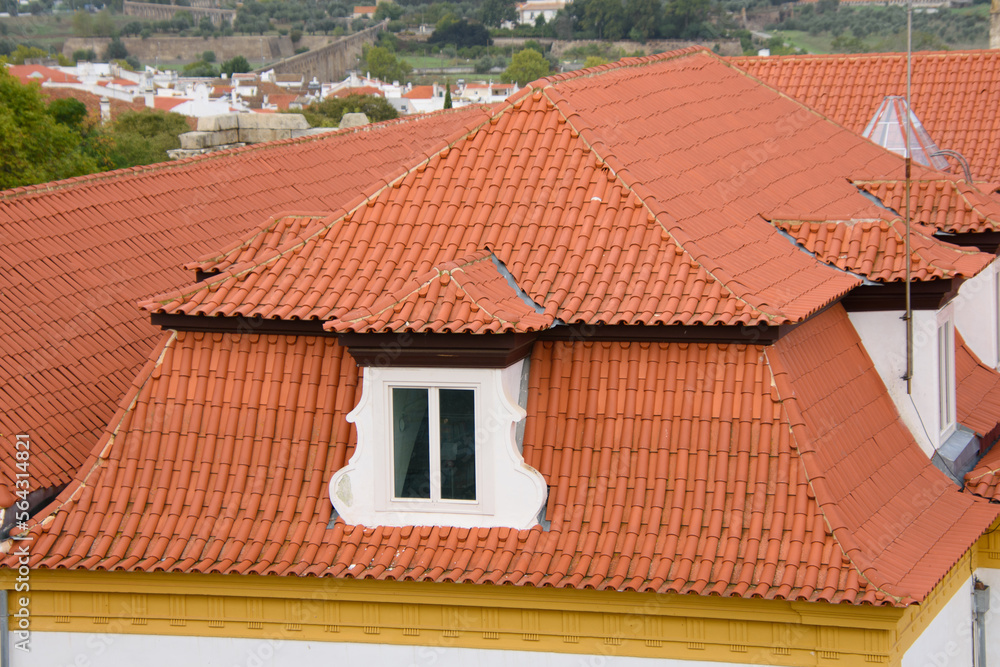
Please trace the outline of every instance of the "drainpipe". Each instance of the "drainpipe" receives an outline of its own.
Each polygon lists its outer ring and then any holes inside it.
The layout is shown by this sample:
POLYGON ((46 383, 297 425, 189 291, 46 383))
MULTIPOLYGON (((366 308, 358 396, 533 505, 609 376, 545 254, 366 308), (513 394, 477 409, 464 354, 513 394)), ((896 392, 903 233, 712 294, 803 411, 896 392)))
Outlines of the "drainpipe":
POLYGON ((974 663, 975 667, 987 667, 986 640, 986 629, 985 624, 986 616, 990 606, 990 591, 988 586, 978 579, 974 579, 973 588, 973 597, 974 663))
POLYGON ((8 591, 4 589, 0 591, 0 667, 10 667, 10 639, 9 620, 8 597, 8 591))

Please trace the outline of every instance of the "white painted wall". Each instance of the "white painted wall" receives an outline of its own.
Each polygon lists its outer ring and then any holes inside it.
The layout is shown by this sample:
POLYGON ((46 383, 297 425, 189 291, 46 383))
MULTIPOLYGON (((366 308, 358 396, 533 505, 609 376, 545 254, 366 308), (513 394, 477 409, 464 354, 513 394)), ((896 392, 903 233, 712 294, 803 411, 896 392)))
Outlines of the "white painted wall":
POLYGON ((904 378, 906 367, 906 329, 902 311, 851 312, 849 317, 890 394, 902 419, 928 457, 944 442, 954 429, 943 432, 939 412, 939 376, 937 348, 937 330, 940 322, 952 315, 953 306, 949 304, 938 311, 920 310, 914 311, 914 367, 912 389, 908 395, 904 378))
POLYGON ((536 652, 488 650, 447 647, 421 647, 350 643, 327 643, 302 641, 108 634, 39 632, 33 634, 30 653, 12 650, 12 667, 117 667, 132 665, 147 667, 174 667, 185 664, 203 667, 281 667, 289 665, 356 665, 412 667, 522 667, 530 665, 549 667, 727 667, 743 667, 742 663, 697 662, 677 660, 624 657, 614 655, 612 646, 607 655, 579 655, 536 652))
POLYGON ((963 283, 954 301, 956 326, 971 349, 986 365, 995 368, 1000 367, 1000 353, 998 349, 1000 317, 1000 294, 998 294, 998 274, 1000 263, 996 259, 992 264, 975 277, 963 283))
POLYGON ((951 599, 933 620, 929 626, 905 653, 901 662, 901 667, 973 667, 972 605, 972 580, 970 576, 951 599))

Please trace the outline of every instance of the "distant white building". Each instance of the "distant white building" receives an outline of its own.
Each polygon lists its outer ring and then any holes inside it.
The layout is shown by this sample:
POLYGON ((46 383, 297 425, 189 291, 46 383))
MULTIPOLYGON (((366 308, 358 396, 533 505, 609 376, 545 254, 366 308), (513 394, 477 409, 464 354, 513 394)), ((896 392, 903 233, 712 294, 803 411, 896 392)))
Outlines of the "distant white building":
POLYGON ((538 16, 544 16, 546 23, 554 19, 558 11, 566 6, 565 0, 527 0, 526 2, 518 3, 516 9, 518 16, 518 23, 523 24, 534 25, 537 20, 538 16))

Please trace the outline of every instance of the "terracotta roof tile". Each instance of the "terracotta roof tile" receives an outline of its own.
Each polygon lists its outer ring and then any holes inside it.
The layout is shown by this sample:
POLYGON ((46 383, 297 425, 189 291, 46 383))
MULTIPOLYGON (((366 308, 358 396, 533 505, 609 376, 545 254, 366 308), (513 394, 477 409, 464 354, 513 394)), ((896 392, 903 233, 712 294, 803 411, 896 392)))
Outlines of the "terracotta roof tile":
POLYGON ((401 288, 378 299, 369 307, 356 308, 324 326, 330 331, 363 333, 396 332, 490 333, 535 331, 548 328, 553 324, 553 318, 538 312, 542 309, 532 302, 516 285, 512 286, 502 272, 506 270, 492 254, 480 251, 460 260, 446 263, 404 284, 401 288))
MULTIPOLYGON (((790 234, 796 242, 823 261, 846 271, 862 275, 875 282, 897 282, 906 280, 905 226, 901 218, 839 221, 772 220, 773 224, 790 234)), ((912 280, 925 281, 961 277, 968 278, 974 276, 992 261, 992 255, 953 246, 934 238, 932 229, 919 224, 911 225, 910 237, 911 241, 910 267, 912 280)))
POLYGON ((355 365, 332 338, 175 333, 162 341, 81 472, 33 529, 32 567, 282 574, 630 590, 863 604, 904 604, 921 598, 1000 510, 949 489, 903 429, 841 308, 808 321, 771 350, 742 345, 548 342, 536 344, 531 360, 523 457, 549 482, 548 530, 363 527, 329 523, 331 510, 325 484, 353 451, 355 434, 344 417, 356 402, 360 382, 355 365), (841 432, 866 414, 883 429, 844 453, 841 432), (876 482, 865 478, 881 464, 902 474, 876 482), (833 410, 834 423, 819 419, 820 410, 833 410), (243 403, 255 391, 261 403, 243 403), (821 340, 826 355, 811 353, 821 340))
POLYGON ((982 363, 978 357, 965 342, 960 333, 956 331, 956 395, 957 422, 974 430, 983 441, 984 446, 991 446, 1000 434, 1000 373, 982 363))
MULTIPOLYGON (((951 233, 977 233, 989 231, 1000 231, 1000 202, 962 180, 911 181, 910 208, 912 219, 940 232, 951 233)), ((905 212, 905 181, 855 181, 855 185, 879 198, 887 207, 901 214, 905 212)))
POLYGON ((778 394, 783 397, 796 446, 807 477, 825 519, 845 555, 871 585, 903 604, 922 599, 992 522, 1000 509, 962 493, 930 462, 901 421, 886 390, 843 309, 837 305, 787 335, 767 351, 778 394))
POLYGON ((984 365, 956 331, 956 397, 957 421, 976 432, 984 446, 992 447, 965 477, 966 488, 972 493, 993 500, 1000 499, 998 488, 1000 484, 1000 449, 994 445, 1000 433, 1000 374, 996 370, 984 365))
MULTIPOLYGON (((82 462, 161 333, 134 304, 138 299, 190 281, 192 276, 180 268, 186 261, 227 244, 236 244, 267 215, 300 207, 330 211, 345 203, 402 157, 427 150, 453 131, 454 124, 482 113, 470 107, 427 117, 415 125, 410 120, 368 127, 363 133, 352 131, 256 146, 220 154, 0 192, 0 221, 5 236, 0 251, 6 269, 0 277, 0 335, 3 339, 0 385, 18 390, 0 396, 0 433, 30 433, 33 441, 33 484, 37 488, 65 483, 82 462)), ((2 479, 14 480, 11 458, 0 461, 2 479)))
POLYGON ((845 174, 901 174, 901 160, 787 100, 704 51, 692 50, 596 68, 589 76, 561 75, 524 90, 483 118, 462 128, 439 149, 408 163, 405 173, 379 181, 299 243, 265 251, 203 285, 158 296, 143 305, 156 312, 333 320, 358 307, 369 308, 384 290, 394 291, 430 268, 472 252, 491 250, 509 269, 516 282, 550 316, 568 323, 677 324, 777 323, 799 321, 859 283, 857 278, 827 268, 800 252, 761 217, 779 211, 809 211, 830 220, 877 216, 883 211, 844 179, 845 174), (280 294, 269 294, 269 285, 289 283, 296 288, 280 294), (320 266, 320 274, 300 275, 304 266, 320 266), (735 164, 732 155, 754 156, 735 164))
MULTIPOLYGON (((988 50, 912 54, 912 107, 933 140, 942 148, 959 151, 968 160, 975 181, 1000 182, 1000 116, 980 112, 1000 105, 1000 53, 988 50)), ((732 58, 730 62, 765 82, 785 92, 857 133, 861 133, 885 96, 905 94, 906 55, 898 53, 856 55, 744 57, 732 58)))

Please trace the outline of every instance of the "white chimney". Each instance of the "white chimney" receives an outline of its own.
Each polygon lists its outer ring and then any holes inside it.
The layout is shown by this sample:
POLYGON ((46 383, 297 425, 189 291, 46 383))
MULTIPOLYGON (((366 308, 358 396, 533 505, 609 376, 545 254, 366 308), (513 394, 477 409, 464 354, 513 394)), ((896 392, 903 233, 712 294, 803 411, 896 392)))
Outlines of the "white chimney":
POLYGON ((110 100, 106 97, 102 97, 99 104, 100 112, 101 122, 104 123, 110 122, 111 118, 110 100))

